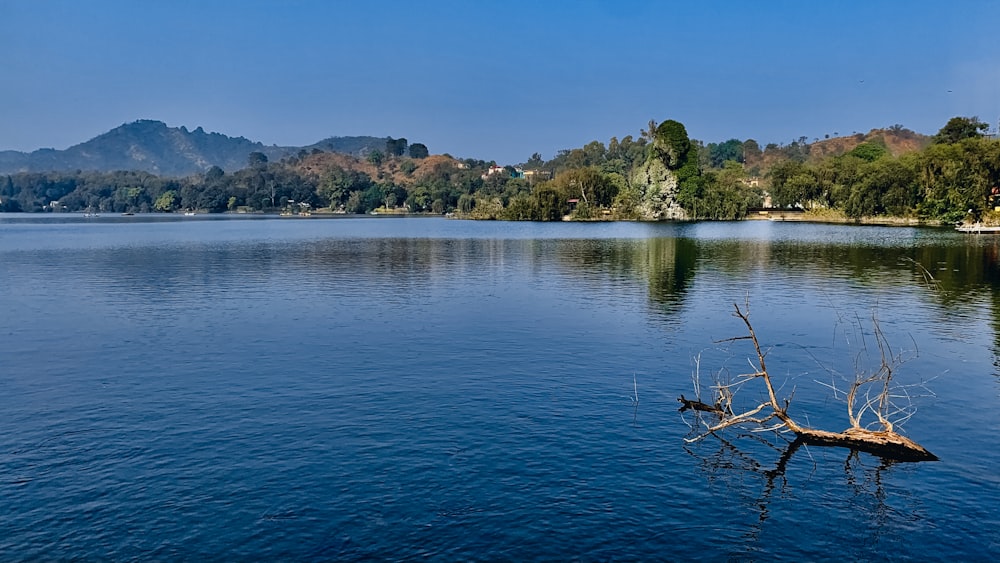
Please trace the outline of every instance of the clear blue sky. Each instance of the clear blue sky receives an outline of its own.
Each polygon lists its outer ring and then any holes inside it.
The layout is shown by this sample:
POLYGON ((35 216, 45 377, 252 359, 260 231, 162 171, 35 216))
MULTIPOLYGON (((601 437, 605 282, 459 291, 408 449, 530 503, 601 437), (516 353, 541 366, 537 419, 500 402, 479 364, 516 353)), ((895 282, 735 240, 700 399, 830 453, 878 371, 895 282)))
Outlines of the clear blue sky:
POLYGON ((0 0, 0 149, 64 148, 136 119, 155 119, 278 145, 305 145, 335 135, 389 135, 427 144, 432 152, 511 163, 524 161, 535 151, 550 159, 558 150, 637 133, 652 119, 682 121, 692 137, 708 142, 753 138, 762 144, 866 131, 898 123, 922 133, 934 133, 951 117, 976 115, 996 128, 1000 113, 1000 1, 649 1, 376 1, 0 0))

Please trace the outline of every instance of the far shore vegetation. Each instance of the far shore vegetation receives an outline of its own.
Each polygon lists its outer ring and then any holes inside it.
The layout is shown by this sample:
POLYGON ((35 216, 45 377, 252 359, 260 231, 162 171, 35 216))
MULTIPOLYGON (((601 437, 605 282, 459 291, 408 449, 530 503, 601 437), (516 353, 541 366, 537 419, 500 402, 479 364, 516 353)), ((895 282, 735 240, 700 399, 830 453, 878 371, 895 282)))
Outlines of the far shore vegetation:
POLYGON ((976 117, 954 117, 931 138, 897 125, 864 133, 826 135, 824 139, 801 137, 786 144, 760 146, 754 139, 705 143, 690 138, 683 124, 676 121, 651 122, 635 137, 629 135, 562 151, 547 161, 537 152, 521 163, 507 164, 432 154, 424 144, 389 138, 383 150, 372 150, 360 157, 314 149, 271 162, 262 152, 250 153, 245 168, 227 173, 217 166, 188 177, 166 177, 138 171, 22 173, 0 176, 0 212, 168 213, 282 213, 288 215, 337 214, 443 214, 470 219, 547 221, 668 220, 732 220, 760 218, 891 224, 951 224, 963 221, 1000 224, 1000 138, 976 117))

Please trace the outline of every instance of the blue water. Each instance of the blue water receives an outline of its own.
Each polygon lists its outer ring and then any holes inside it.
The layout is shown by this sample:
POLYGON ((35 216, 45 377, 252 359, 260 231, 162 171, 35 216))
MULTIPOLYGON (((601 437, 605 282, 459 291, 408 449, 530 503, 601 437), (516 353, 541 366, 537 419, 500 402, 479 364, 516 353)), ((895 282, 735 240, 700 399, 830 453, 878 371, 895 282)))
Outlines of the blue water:
POLYGON ((360 559, 503 560, 982 560, 1000 557, 1000 417, 1000 296, 998 239, 931 229, 829 226, 764 222, 683 224, 544 224, 384 218, 331 219, 0 216, 0 560, 356 560, 360 559), (843 449, 803 448, 786 457, 780 438, 735 432, 689 444, 691 415, 677 413, 677 395, 692 396, 694 372, 706 389, 714 376, 746 372, 748 349, 715 342, 742 333, 731 306, 749 299, 754 325, 768 349, 768 364, 799 421, 830 430, 847 428, 846 408, 824 384, 840 384, 872 358, 872 314, 903 362, 896 370, 915 410, 902 431, 942 458, 938 463, 893 463, 843 449))

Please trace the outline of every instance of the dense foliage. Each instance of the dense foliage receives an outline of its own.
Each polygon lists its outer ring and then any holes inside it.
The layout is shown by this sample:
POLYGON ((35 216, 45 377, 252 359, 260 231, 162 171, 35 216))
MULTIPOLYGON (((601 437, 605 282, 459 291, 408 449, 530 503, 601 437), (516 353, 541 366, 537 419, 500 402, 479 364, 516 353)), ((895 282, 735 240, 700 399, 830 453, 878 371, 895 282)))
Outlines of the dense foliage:
MULTIPOLYGON (((706 145, 689 138, 684 125, 676 121, 653 122, 635 139, 631 135, 560 152, 547 162, 536 152, 520 166, 496 167, 494 162, 430 155, 426 145, 388 137, 382 150, 371 149, 362 157, 340 155, 337 160, 317 147, 271 163, 264 151, 251 152, 243 169, 228 174, 218 167, 183 178, 167 178, 140 171, 23 173, 0 177, 0 211, 172 212, 181 210, 301 213, 321 209, 342 213, 395 212, 454 213, 471 218, 517 220, 694 218, 724 220, 739 219, 766 202, 775 207, 830 208, 853 218, 887 215, 953 221, 972 213, 980 216, 1000 202, 1000 142, 983 136, 987 127, 975 118, 953 118, 935 137, 929 146, 894 156, 881 138, 856 134, 850 149, 830 156, 817 156, 818 149, 801 138, 785 146, 769 145, 762 150, 756 141, 734 139, 706 145)), ((901 134, 908 132, 896 125, 892 130, 901 134)))
POLYGON ((958 124, 969 122, 964 118, 955 118, 934 138, 934 143, 923 150, 894 157, 884 147, 876 143, 862 143, 848 153, 811 163, 787 161, 772 167, 769 172, 770 192, 774 206, 824 207, 843 211, 848 217, 895 216, 954 222, 971 214, 978 218, 997 205, 996 189, 1000 184, 1000 141, 984 137, 980 126, 964 127, 958 124))

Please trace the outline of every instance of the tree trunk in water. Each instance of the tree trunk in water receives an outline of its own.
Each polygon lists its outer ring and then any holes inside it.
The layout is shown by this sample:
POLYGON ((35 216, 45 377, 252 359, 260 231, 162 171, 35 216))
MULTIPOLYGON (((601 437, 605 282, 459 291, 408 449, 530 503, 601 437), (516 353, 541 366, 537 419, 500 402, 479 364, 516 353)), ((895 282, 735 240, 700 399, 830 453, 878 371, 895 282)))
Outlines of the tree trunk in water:
POLYGON ((902 461, 938 461, 937 457, 915 442, 895 432, 866 430, 857 428, 851 428, 840 433, 804 428, 796 429, 796 434, 804 443, 820 446, 845 447, 873 454, 882 457, 902 461))

